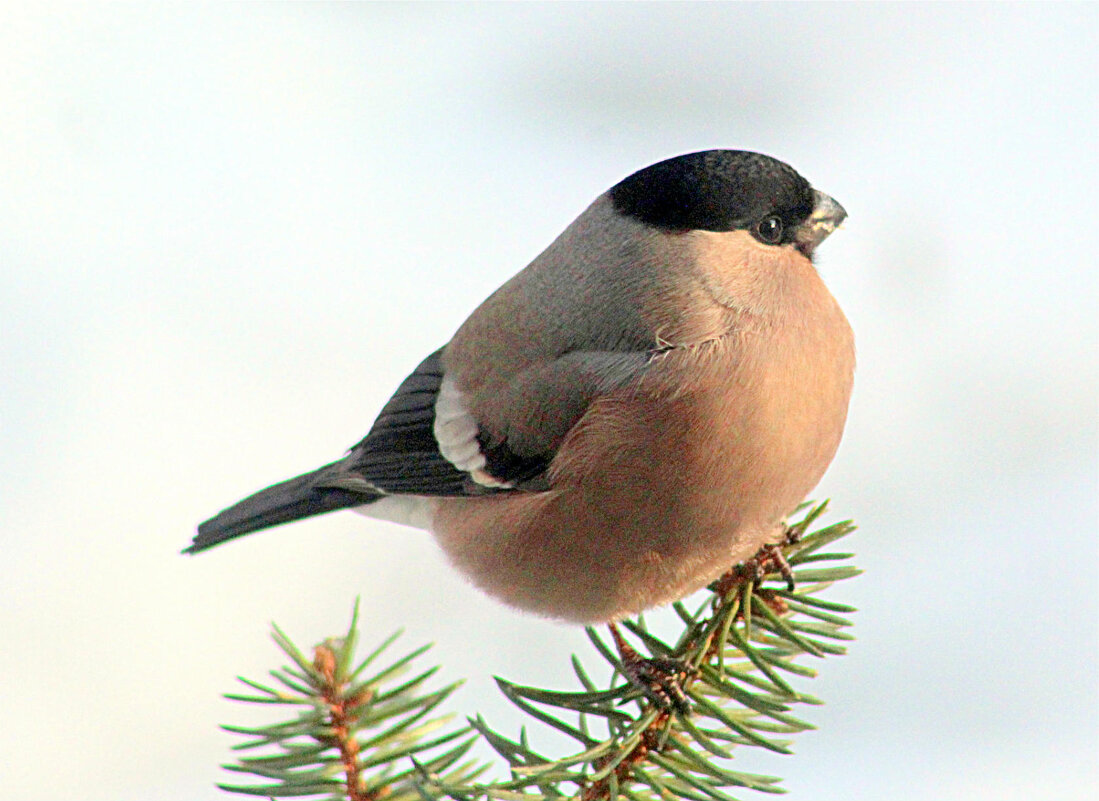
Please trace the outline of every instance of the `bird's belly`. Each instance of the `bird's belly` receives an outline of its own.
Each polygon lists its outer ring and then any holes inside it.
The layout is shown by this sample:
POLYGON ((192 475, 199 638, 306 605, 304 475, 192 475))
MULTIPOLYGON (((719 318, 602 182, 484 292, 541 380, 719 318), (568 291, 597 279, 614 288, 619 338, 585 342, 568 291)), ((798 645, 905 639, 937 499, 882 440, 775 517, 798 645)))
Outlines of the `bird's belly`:
MULTIPOLYGON (((443 501, 438 508, 432 529, 454 564, 485 591, 515 606, 554 617, 587 622, 609 620, 674 600, 698 589, 778 535, 780 521, 816 485, 838 446, 846 413, 851 368, 849 364, 729 365, 719 348, 691 367, 715 372, 693 386, 661 387, 659 370, 654 384, 600 399, 568 437, 551 468, 551 492, 443 501)), ((668 358, 699 358, 699 353, 683 353, 668 358)))

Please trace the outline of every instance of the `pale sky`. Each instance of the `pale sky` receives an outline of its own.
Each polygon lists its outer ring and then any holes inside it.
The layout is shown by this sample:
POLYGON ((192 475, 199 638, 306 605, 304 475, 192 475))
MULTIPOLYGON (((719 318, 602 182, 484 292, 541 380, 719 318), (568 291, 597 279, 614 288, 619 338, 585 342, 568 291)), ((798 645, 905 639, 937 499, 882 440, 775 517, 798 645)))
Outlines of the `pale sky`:
POLYGON ((469 680, 448 708, 513 730, 520 719, 497 694, 491 677, 571 689, 570 652, 590 653, 581 629, 528 617, 488 601, 447 567, 427 534, 341 513, 252 536, 192 559, 179 556, 196 523, 253 490, 335 459, 362 436, 405 374, 442 342, 488 292, 524 265, 600 192, 646 163, 713 146, 760 150, 789 162, 849 210, 849 222, 820 249, 819 268, 855 326, 860 360, 847 437, 817 495, 861 527, 849 542, 866 574, 832 595, 860 606, 850 656, 826 661, 805 689, 828 702, 805 713, 820 729, 797 737, 794 757, 739 751, 737 769, 783 775, 791 800, 994 801, 1091 800, 1098 782, 1099 532, 1096 399, 1099 374, 1094 194, 1097 183, 1099 9, 1090 5, 148 5, 35 5, 0 11, 0 376, 0 801, 215 799, 233 739, 216 726, 255 718, 219 695, 281 663, 266 634, 273 619, 304 646, 343 629, 359 594, 365 644, 404 626, 406 649, 433 640, 446 677, 469 680))

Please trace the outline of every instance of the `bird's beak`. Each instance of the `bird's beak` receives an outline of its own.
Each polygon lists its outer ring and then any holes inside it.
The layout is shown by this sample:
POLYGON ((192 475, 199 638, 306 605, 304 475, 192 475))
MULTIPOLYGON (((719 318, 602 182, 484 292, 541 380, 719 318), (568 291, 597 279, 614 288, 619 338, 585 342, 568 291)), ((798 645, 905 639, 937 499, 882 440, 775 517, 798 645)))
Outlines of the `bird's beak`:
POLYGON ((814 190, 814 207, 810 217, 796 230, 796 240, 800 249, 808 255, 843 222, 847 215, 845 209, 831 197, 818 190, 814 190))

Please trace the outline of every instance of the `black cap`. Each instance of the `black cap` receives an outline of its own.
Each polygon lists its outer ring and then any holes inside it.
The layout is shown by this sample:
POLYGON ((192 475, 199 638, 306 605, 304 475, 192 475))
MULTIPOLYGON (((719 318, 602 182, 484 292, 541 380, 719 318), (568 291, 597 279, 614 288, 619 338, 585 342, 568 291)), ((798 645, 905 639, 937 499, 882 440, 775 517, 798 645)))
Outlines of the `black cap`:
POLYGON ((763 154, 733 150, 709 150, 674 157, 642 169, 620 182, 608 192, 614 207, 621 213, 653 226, 670 231, 704 230, 721 231, 748 229, 769 217, 778 217, 792 240, 794 230, 810 216, 814 206, 813 190, 809 183, 789 165, 763 154))

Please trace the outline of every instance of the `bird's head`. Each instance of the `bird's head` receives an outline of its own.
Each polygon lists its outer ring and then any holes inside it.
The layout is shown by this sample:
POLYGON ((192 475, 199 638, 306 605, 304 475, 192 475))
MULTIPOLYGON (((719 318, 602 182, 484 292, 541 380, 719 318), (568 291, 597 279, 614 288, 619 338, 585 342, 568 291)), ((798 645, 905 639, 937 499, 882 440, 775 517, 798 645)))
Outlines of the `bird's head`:
POLYGON ((617 212, 669 232, 700 230, 716 232, 747 231, 760 243, 771 246, 793 246, 810 258, 815 248, 846 218, 846 212, 838 202, 813 187, 792 167, 774 158, 754 152, 734 150, 709 150, 674 157, 641 169, 617 184, 608 193, 617 212))

